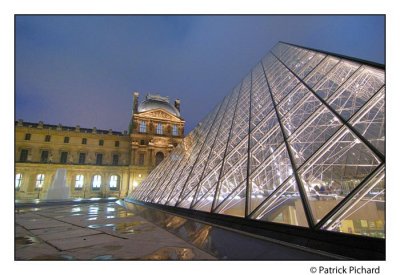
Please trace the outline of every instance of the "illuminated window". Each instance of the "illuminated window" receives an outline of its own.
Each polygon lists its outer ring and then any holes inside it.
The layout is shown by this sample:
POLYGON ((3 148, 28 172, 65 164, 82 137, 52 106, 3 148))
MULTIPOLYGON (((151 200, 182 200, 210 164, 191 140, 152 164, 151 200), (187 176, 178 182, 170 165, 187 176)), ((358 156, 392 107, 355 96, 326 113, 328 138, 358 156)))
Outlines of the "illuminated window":
POLYGON ((145 121, 141 121, 140 123, 139 130, 140 133, 146 133, 147 131, 146 127, 146 123, 145 121))
POLYGON ((84 178, 84 176, 82 175, 76 175, 75 180, 75 189, 79 189, 78 190, 83 188, 84 178))
POLYGON ((110 181, 109 186, 110 190, 118 190, 119 186, 119 176, 117 175, 112 175, 110 179, 110 181))
POLYGON ((31 135, 32 134, 28 133, 26 134, 25 135, 25 140, 30 140, 31 139, 31 135))
POLYGON ((158 123, 156 129, 156 134, 162 135, 163 133, 163 128, 161 123, 158 123))
POLYGON ((43 186, 44 181, 45 177, 44 174, 38 174, 36 178, 36 183, 35 188, 37 189, 41 189, 43 186))
POLYGON ((101 177, 100 175, 96 175, 93 177, 92 186, 92 190, 99 190, 101 185, 101 177))
POLYGON ((50 135, 46 135, 45 138, 45 142, 50 142, 51 140, 51 136, 50 135))
POLYGON ((17 173, 19 174, 16 174, 15 181, 15 189, 18 190, 19 190, 22 183, 22 180, 23 178, 21 173, 17 173))
POLYGON ((174 136, 178 136, 178 127, 175 125, 173 125, 172 130, 172 135, 174 136))

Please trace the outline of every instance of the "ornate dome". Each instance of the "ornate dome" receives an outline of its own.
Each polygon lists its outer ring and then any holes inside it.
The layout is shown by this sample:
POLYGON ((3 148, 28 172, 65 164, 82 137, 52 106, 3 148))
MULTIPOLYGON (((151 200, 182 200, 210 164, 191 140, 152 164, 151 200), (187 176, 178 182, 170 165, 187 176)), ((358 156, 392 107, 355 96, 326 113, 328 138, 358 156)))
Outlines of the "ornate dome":
POLYGON ((170 104, 169 101, 168 97, 164 97, 157 95, 146 95, 146 100, 141 103, 138 107, 138 113, 156 109, 162 109, 180 118, 180 114, 179 110, 170 104))

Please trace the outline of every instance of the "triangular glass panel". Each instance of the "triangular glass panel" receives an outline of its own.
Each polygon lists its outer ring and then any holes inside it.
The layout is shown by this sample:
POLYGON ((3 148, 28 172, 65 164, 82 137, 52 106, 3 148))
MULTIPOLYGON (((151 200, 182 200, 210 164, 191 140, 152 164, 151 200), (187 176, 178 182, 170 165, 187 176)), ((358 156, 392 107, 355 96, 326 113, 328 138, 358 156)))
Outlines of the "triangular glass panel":
MULTIPOLYGON (((205 198, 207 193, 207 200, 212 202, 211 203, 212 205, 216 186, 217 185, 222 163, 221 163, 215 167, 212 172, 208 173, 206 177, 202 179, 198 186, 196 193, 193 200, 194 200, 193 205, 197 204, 199 201, 205 198), (211 199, 209 198, 211 195, 211 199)), ((211 210, 211 205, 210 208, 211 210)))
POLYGON ((362 187, 349 201, 324 224, 321 228, 326 230, 354 234, 373 237, 385 238, 385 168, 383 165, 362 187))
MULTIPOLYGON (((267 198, 250 216, 253 219, 299 226, 308 227, 307 219, 304 210, 304 208, 296 182, 293 176, 283 183, 271 194, 267 198)), ((251 195, 255 197, 257 196, 251 195)))
POLYGON ((277 104, 299 83, 298 79, 283 65, 275 58, 273 67, 277 67, 272 70, 266 71, 267 79, 273 95, 274 99, 277 104))
POLYGON ((273 103, 271 99, 269 89, 262 66, 260 62, 253 71, 252 74, 252 80, 251 113, 251 130, 255 128, 273 109, 273 103))
MULTIPOLYGON (((191 209, 193 209, 206 212, 211 212, 212 207, 214 199, 215 192, 217 184, 216 182, 215 184, 208 189, 208 190, 204 188, 199 190, 197 198, 195 195, 196 202, 192 201, 192 204, 191 209)), ((187 198, 188 201, 191 198, 187 198)))
POLYGON ((305 96, 310 94, 310 92, 304 85, 300 83, 300 84, 296 86, 294 90, 282 101, 280 103, 277 108, 278 111, 281 117, 282 117, 287 113, 295 106, 296 106, 299 101, 305 96))
POLYGON ((231 194, 242 182, 246 180, 247 176, 247 153, 240 161, 227 172, 225 174, 221 179, 218 185, 216 200, 214 203, 215 206, 217 206, 231 194))
POLYGON ((289 139, 288 141, 293 157, 295 163, 298 168, 320 147, 343 125, 325 106, 321 106, 289 139))
POLYGON ((340 59, 330 56, 328 56, 305 78, 305 81, 309 87, 313 87, 318 83, 339 63, 340 59))
POLYGON ((312 58, 310 54, 307 56, 308 62, 300 69, 302 70, 297 70, 295 71, 297 74, 299 78, 303 79, 309 75, 313 69, 323 61, 326 56, 325 54, 318 53, 314 53, 313 57, 312 55, 312 58))
POLYGON ((289 49, 289 46, 286 44, 282 43, 278 43, 271 49, 271 53, 272 52, 276 55, 281 58, 284 53, 289 49))
POLYGON ((346 120, 347 120, 363 106, 377 91, 383 87, 385 75, 382 71, 363 66, 360 70, 359 69, 357 74, 350 79, 329 99, 328 103, 346 120))
POLYGON ((288 153, 287 154, 286 146, 283 144, 275 151, 253 171, 249 179, 248 206, 249 211, 251 212, 267 197, 280 185, 289 177, 293 174, 293 169, 291 165, 288 153))
POLYGON ((243 217, 245 216, 246 191, 246 181, 243 181, 222 203, 215 209, 214 213, 216 213, 234 216, 243 217))
POLYGON ((385 156, 385 88, 384 88, 373 97, 350 121, 351 125, 377 149, 385 156))
POLYGON ((329 98, 348 78, 352 76, 352 74, 361 66, 357 63, 341 60, 323 79, 319 81, 319 82, 313 89, 319 96, 325 100, 329 98))
POLYGON ((289 137, 302 125, 304 121, 312 115, 318 108, 322 104, 320 100, 312 94, 310 93, 302 99, 294 108, 283 117, 282 122, 283 127, 286 133, 286 136, 289 137))
POLYGON ((355 188, 380 164, 379 160, 368 147, 364 144, 347 128, 343 127, 340 131, 319 150, 310 160, 305 163, 299 171, 299 175, 303 185, 303 187, 307 194, 308 200, 313 216, 315 222, 317 223, 355 188))

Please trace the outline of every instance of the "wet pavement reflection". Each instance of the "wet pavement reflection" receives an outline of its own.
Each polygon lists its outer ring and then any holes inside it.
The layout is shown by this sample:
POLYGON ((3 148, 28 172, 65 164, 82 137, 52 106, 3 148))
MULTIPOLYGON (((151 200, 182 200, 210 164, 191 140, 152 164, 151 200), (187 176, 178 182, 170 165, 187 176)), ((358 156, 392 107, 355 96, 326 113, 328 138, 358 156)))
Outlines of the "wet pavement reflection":
MULTIPOLYGON (((54 205, 37 208, 28 207, 24 208, 17 208, 15 212, 16 233, 15 238, 16 260, 122 260, 166 260, 215 259, 213 256, 201 250, 161 228, 158 222, 149 221, 137 213, 125 208, 114 202, 100 202, 95 201, 83 204, 54 205)), ((186 220, 171 216, 169 220, 160 219, 161 224, 179 230, 186 220)))
POLYGON ((35 243, 40 243, 40 241, 37 237, 29 236, 25 236, 21 237, 16 237, 15 239, 15 243, 17 247, 20 246, 31 245, 35 243))

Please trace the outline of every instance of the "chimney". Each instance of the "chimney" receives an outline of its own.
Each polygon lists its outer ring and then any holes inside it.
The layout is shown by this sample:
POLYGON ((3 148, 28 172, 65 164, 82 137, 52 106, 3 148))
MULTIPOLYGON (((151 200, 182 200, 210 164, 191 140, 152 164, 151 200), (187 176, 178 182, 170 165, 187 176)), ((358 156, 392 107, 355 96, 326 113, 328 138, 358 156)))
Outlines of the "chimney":
POLYGON ((180 99, 176 99, 174 103, 175 106, 178 111, 180 112, 180 99))
POLYGON ((139 94, 138 92, 134 92, 133 95, 133 107, 132 111, 134 114, 138 113, 138 100, 139 94))

